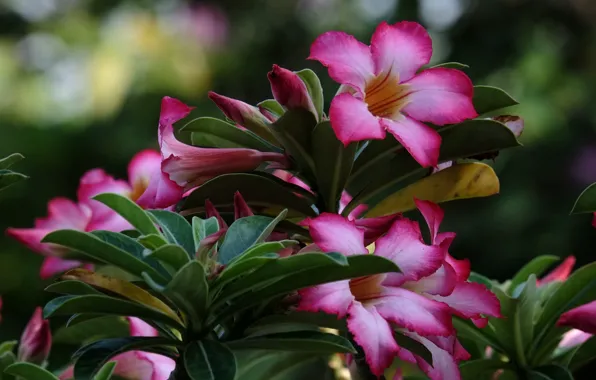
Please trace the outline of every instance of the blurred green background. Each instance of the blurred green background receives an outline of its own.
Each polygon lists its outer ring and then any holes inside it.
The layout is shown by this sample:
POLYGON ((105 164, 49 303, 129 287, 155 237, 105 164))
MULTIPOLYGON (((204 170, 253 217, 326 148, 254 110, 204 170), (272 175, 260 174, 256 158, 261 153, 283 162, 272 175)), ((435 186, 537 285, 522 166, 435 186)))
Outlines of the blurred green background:
MULTIPOLYGON (((15 168, 32 178, 0 193, 0 228, 32 226, 35 217, 45 216, 47 200, 60 195, 74 198, 79 178, 87 169, 102 167, 115 176, 125 178, 127 161, 140 149, 156 146, 156 131, 161 96, 171 95, 197 107, 193 115, 220 115, 205 95, 208 89, 252 103, 271 97, 266 74, 274 63, 293 70, 310 67, 322 77, 328 103, 337 88, 320 65, 305 60, 314 37, 327 30, 344 30, 367 42, 378 21, 418 20, 430 30, 434 45, 433 61, 457 61, 471 65, 467 72, 475 83, 501 86, 522 103, 510 112, 522 115, 527 123, 522 139, 525 147, 500 154, 494 166, 501 179, 501 196, 446 204, 447 217, 443 229, 459 233, 451 252, 457 257, 470 257, 475 271, 503 280, 531 258, 539 254, 576 255, 580 264, 592 261, 596 238, 589 216, 568 216, 576 197, 584 187, 596 179, 596 2, 589 0, 212 0, 0 0, 0 157, 13 152, 23 153, 27 158, 15 168)), ((0 240, 0 293, 4 300, 0 340, 18 337, 34 306, 46 301, 38 275, 41 258, 1 235, 0 240)))

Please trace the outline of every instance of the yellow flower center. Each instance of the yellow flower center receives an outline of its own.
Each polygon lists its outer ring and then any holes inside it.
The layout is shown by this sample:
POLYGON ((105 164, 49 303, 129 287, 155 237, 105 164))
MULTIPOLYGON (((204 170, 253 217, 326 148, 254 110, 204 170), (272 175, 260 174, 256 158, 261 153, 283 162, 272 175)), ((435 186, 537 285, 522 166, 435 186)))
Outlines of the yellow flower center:
POLYGON ((378 274, 369 276, 361 277, 350 280, 349 284, 351 293, 356 299, 356 300, 365 304, 369 301, 371 301, 378 297, 382 292, 383 288, 381 284, 387 275, 384 274, 378 274))
POLYGON ((409 93, 409 85, 399 84, 399 79, 389 73, 385 74, 381 73, 368 83, 365 88, 365 96, 364 100, 367 105, 370 112, 377 117, 390 117, 403 108, 408 103, 407 96, 409 93))
POLYGON ((134 182, 132 190, 130 194, 130 199, 136 202, 142 195, 146 190, 149 184, 149 179, 143 177, 143 178, 140 179, 134 182))

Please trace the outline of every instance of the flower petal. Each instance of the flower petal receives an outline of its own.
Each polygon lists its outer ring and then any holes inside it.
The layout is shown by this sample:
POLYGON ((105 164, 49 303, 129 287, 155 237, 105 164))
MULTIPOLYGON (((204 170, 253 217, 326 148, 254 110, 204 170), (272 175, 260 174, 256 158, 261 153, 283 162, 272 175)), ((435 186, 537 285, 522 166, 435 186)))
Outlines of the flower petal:
POLYGON ((227 224, 215 207, 212 202, 208 199, 206 200, 205 201, 205 208, 206 218, 216 217, 217 220, 219 225, 220 230, 229 228, 227 224))
POLYGON ((405 283, 404 287, 408 288, 420 293, 422 292, 435 295, 447 296, 453 292, 457 282, 457 276, 454 269, 447 263, 443 263, 443 265, 435 272, 429 276, 419 279, 418 281, 405 283))
POLYGON ((236 191, 234 195, 234 216, 235 220, 241 218, 247 217, 249 216, 253 216, 254 214, 240 193, 240 192, 236 191))
POLYGON ((500 303, 497 297, 482 284, 469 282, 458 282, 451 294, 447 296, 430 296, 435 300, 443 302, 451 307, 456 314, 466 318, 477 318, 483 315, 498 317, 500 316, 500 303))
POLYGON ((554 281, 558 281, 562 282, 566 280, 569 276, 572 271, 575 264, 576 260, 574 256, 568 256, 565 260, 548 274, 541 279, 537 280, 537 285, 541 286, 554 281))
POLYGON ((314 243, 325 252, 338 252, 347 255, 369 253, 364 245, 364 231, 356 227, 355 223, 346 219, 340 215, 328 213, 324 213, 317 217, 307 219, 301 224, 309 227, 309 231, 314 243))
POLYGON ((157 166, 152 174, 147 188, 136 201, 138 205, 146 209, 165 209, 175 204, 183 198, 184 188, 180 186, 170 179, 166 173, 162 172, 161 167, 157 166))
MULTIPOLYGON (((355 220, 363 214, 368 208, 367 204, 360 204, 353 209, 348 216, 348 220, 355 220)), ((350 203, 353 198, 348 192, 344 190, 341 195, 339 203, 339 213, 341 213, 346 206, 350 203)))
MULTIPOLYGON (((355 223, 357 227, 364 230, 364 237, 365 245, 367 246, 374 242, 381 236, 386 233, 396 219, 402 215, 398 214, 393 214, 379 217, 367 218, 356 219, 355 223)), ((358 205, 350 215, 360 207, 365 205, 358 205)))
POLYGON ((46 279, 50 278, 59 273, 62 273, 68 270, 82 266, 83 263, 80 261, 63 259, 59 257, 51 256, 47 256, 43 261, 40 270, 40 279, 46 279))
POLYGON ((146 188, 155 170, 161 166, 161 156, 159 152, 152 150, 143 150, 135 155, 130 162, 128 166, 128 178, 134 192, 137 188, 146 188))
POLYGON ((422 335, 433 335, 446 336, 454 333, 449 307, 445 305, 427 298, 421 295, 406 289, 390 287, 385 287, 383 293, 379 298, 375 300, 375 306, 381 315, 387 320, 411 331, 417 332, 422 335))
POLYGON ((381 122, 384 128, 392 134, 406 149, 418 163, 424 167, 430 167, 438 165, 439 152, 441 141, 441 137, 436 130, 410 117, 403 115, 399 115, 392 120, 383 118, 381 122))
POLYGON ((140 337, 155 337, 159 336, 159 332, 149 324, 138 318, 134 317, 126 317, 129 323, 130 335, 140 337))
POLYGON ((273 69, 267 74, 271 87, 272 93, 276 101, 288 109, 302 108, 310 111, 318 120, 318 114, 305 84, 302 80, 296 73, 281 67, 277 65, 273 65, 273 69))
POLYGON ((558 347, 565 348, 569 348, 577 346, 583 343, 587 340, 591 338, 593 335, 582 331, 577 329, 572 329, 563 335, 563 339, 559 343, 558 347))
POLYGON ((493 119, 506 125, 513 133, 517 137, 521 136, 523 132, 524 126, 524 121, 521 117, 512 115, 501 115, 493 118, 493 119))
POLYGON ((429 228, 432 243, 435 244, 436 237, 438 233, 440 225, 444 217, 444 212, 441 207, 436 204, 432 202, 418 199, 414 197, 414 201, 418 209, 423 216, 429 228))
POLYGON ((377 240, 375 244, 376 248, 375 253, 393 261, 398 265, 402 272, 398 274, 388 274, 384 284, 396 286, 407 280, 414 281, 431 274, 441 267, 447 251, 438 246, 431 246, 427 245, 423 242, 418 223, 404 218, 395 221, 389 231, 382 237, 377 240))
MULTIPOLYGON (((441 348, 429 339, 412 333, 407 333, 407 335, 423 344, 431 353, 433 362, 432 366, 419 356, 414 355, 419 366, 427 375, 432 380, 460 380, 461 377, 456 359, 447 351, 441 348)), ((400 358, 404 354, 400 353, 400 358)))
POLYGON ((298 306, 299 310, 315 312, 321 311, 338 316, 338 318, 343 318, 346 314, 350 306, 354 301, 354 297, 350 291, 349 280, 343 280, 303 289, 299 291, 301 299, 298 306))
POLYGON ((317 60, 322 64, 329 69, 329 76, 338 83, 344 84, 348 84, 358 89, 363 89, 367 80, 374 76, 374 65, 370 49, 368 46, 360 42, 352 36, 343 32, 331 31, 321 35, 315 40, 311 46, 309 59, 317 60))
POLYGON ((379 376, 390 366, 397 354, 399 348, 393 337, 393 332, 390 326, 387 322, 374 307, 365 307, 359 302, 354 302, 350 307, 348 311, 349 316, 347 320, 348 328, 353 335, 356 342, 364 351, 367 362, 373 374, 379 376))
POLYGON ((582 305, 566 312, 561 315, 557 323, 558 326, 568 326, 585 332, 591 334, 596 334, 596 301, 592 301, 592 302, 582 305))
POLYGON ((352 142, 373 139, 383 139, 386 134, 378 119, 368 111, 366 103, 347 93, 343 93, 334 97, 330 106, 329 114, 331 125, 337 137, 345 146, 352 142))
POLYGON ((436 125, 455 124, 478 116, 472 103, 473 89, 473 84, 466 74, 458 70, 445 68, 431 68, 420 73, 405 83, 409 86, 412 92, 408 95, 408 103, 402 110, 411 117, 422 122, 430 122, 436 125))
POLYGON ((419 23, 404 21, 391 25, 383 22, 378 26, 373 35, 371 41, 371 49, 372 55, 375 65, 375 74, 388 73, 397 74, 401 82, 411 79, 422 66, 428 64, 432 55, 432 41, 428 33, 419 23))
POLYGON ((230 98, 216 93, 211 90, 207 95, 225 115, 225 116, 241 126, 246 127, 255 124, 265 126, 270 120, 264 115, 261 112, 258 108, 236 99, 230 98))

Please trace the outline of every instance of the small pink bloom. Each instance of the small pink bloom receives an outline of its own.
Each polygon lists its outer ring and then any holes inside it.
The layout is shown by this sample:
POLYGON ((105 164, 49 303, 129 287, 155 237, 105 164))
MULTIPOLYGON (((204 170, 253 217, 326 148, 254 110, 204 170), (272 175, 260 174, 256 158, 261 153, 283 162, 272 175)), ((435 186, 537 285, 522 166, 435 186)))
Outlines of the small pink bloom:
POLYGON ((572 271, 575 264, 576 260, 574 256, 568 256, 565 260, 548 274, 540 279, 537 280, 537 286, 541 286, 554 281, 564 282, 568 278, 572 271))
POLYGON ((596 301, 593 301, 570 310, 561 315, 557 323, 560 326, 569 326, 589 334, 596 334, 596 301))
MULTIPOLYGON (((369 276, 321 285, 300 291, 301 298, 299 309, 307 311, 321 311, 342 317, 347 316, 348 326, 356 341, 364 350, 368 364, 375 375, 381 375, 396 356, 419 365, 431 379, 459 379, 458 361, 469 356, 457 341, 451 319, 453 314, 471 318, 483 315, 500 316, 500 306, 496 297, 482 286, 457 279, 458 275, 446 260, 448 247, 453 235, 449 233, 438 233, 438 228, 443 216, 439 207, 429 202, 417 201, 418 207, 427 220, 433 242, 429 245, 424 243, 418 223, 402 217, 395 218, 386 234, 375 241, 375 255, 380 255, 395 262, 403 272, 369 276), (393 337, 394 328, 425 345, 432 353, 434 366, 424 363, 423 359, 397 345, 393 337)), ((348 255, 368 253, 364 243, 365 231, 357 226, 355 222, 334 214, 323 213, 319 216, 305 221, 315 245, 325 252, 338 252, 348 255)))
MULTIPOLYGON (((218 94, 212 91, 209 91, 208 96, 226 116, 228 118, 240 126, 246 126, 255 125, 264 126, 268 124, 269 120, 258 108, 241 101, 218 94)), ((162 113, 163 111, 163 102, 162 104, 162 113)))
POLYGON ((329 113, 331 124, 338 138, 346 145, 351 142, 372 139, 383 139, 388 130, 423 167, 437 166, 441 138, 435 130, 423 123, 428 122, 438 125, 453 124, 478 116, 472 104, 473 86, 469 78, 459 70, 444 68, 433 68, 417 73, 422 66, 429 63, 432 53, 432 42, 426 30, 416 22, 401 22, 391 25, 383 22, 377 28, 372 37, 370 46, 365 45, 346 33, 332 31, 319 36, 312 45, 309 59, 317 60, 327 67, 331 78, 342 84, 343 91, 332 100, 329 113))
POLYGON ((562 339, 557 347, 565 348, 569 348, 577 346, 583 343, 592 337, 592 334, 584 332, 580 330, 576 329, 572 329, 564 334, 562 339))
POLYGON ((162 101, 162 105, 159 126, 159 140, 163 162, 162 163, 162 170, 169 175, 171 180, 188 189, 195 187, 218 175, 228 173, 252 171, 262 164, 269 161, 287 165, 287 158, 281 153, 261 152, 253 149, 237 148, 203 148, 191 146, 178 141, 174 135, 173 123, 187 116, 192 109, 176 99, 165 97, 162 101))
POLYGON ((43 319, 41 307, 37 307, 21 336, 18 351, 18 360, 42 365, 49 355, 52 343, 52 338, 49 323, 48 321, 43 319))
POLYGON ((288 109, 294 109, 299 108, 309 110, 318 120, 318 114, 305 84, 302 80, 296 73, 281 67, 277 65, 273 65, 273 69, 268 74, 268 78, 270 82, 272 93, 276 101, 288 109))

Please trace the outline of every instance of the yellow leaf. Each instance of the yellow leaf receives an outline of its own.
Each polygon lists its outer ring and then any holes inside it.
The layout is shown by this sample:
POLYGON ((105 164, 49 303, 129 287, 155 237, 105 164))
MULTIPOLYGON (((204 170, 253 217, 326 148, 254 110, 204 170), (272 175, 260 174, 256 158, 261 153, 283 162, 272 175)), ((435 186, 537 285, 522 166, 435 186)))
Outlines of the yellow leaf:
POLYGON ((112 292, 128 299, 159 311, 167 315, 176 321, 183 325, 184 324, 175 312, 169 306, 159 299, 143 289, 127 281, 99 274, 82 268, 67 271, 61 278, 64 280, 78 280, 98 288, 112 292))
POLYGON ((493 169, 486 164, 476 162, 472 163, 464 163, 451 166, 419 181, 389 196, 367 212, 365 217, 377 217, 399 212, 404 212, 415 208, 414 198, 439 203, 459 199, 482 197, 493 195, 499 193, 499 181, 493 169))

